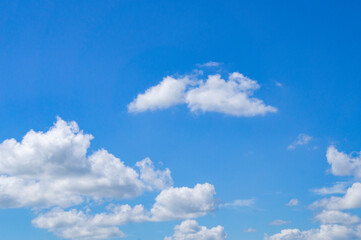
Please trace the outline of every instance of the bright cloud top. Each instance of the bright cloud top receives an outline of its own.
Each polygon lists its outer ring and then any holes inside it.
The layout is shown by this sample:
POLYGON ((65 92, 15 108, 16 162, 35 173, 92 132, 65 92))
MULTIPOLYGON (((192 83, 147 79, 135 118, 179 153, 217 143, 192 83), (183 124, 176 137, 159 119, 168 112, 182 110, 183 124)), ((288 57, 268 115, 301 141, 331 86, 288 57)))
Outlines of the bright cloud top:
POLYGON ((173 184, 169 169, 163 171, 155 170, 151 161, 147 158, 137 163, 140 173, 135 169, 127 166, 117 158, 103 149, 99 150, 88 156, 86 155, 92 136, 81 131, 75 122, 66 122, 59 118, 54 126, 44 133, 31 130, 23 137, 21 143, 12 138, 0 143, 0 207, 41 207, 60 206, 64 207, 76 205, 82 203, 85 198, 99 199, 104 198, 124 199, 138 196, 145 191, 167 188, 173 184))
POLYGON ((138 95, 128 106, 128 112, 139 112, 150 111, 168 108, 175 105, 182 104, 186 104, 190 111, 195 113, 216 112, 239 117, 250 117, 258 115, 264 115, 267 113, 277 112, 276 108, 265 104, 262 100, 253 97, 254 91, 258 90, 260 86, 256 81, 252 80, 238 72, 234 72, 229 75, 227 80, 223 79, 220 74, 210 75, 206 80, 198 79, 198 76, 193 75, 189 75, 179 78, 168 76, 163 79, 159 84, 148 89, 143 93, 138 95))
POLYGON ((226 233, 224 232, 224 228, 221 226, 214 227, 210 229, 207 228, 203 226, 199 226, 198 222, 194 220, 185 220, 187 221, 183 221, 180 225, 175 226, 173 236, 163 238, 165 239, 163 240, 225 240, 226 238, 226 233))

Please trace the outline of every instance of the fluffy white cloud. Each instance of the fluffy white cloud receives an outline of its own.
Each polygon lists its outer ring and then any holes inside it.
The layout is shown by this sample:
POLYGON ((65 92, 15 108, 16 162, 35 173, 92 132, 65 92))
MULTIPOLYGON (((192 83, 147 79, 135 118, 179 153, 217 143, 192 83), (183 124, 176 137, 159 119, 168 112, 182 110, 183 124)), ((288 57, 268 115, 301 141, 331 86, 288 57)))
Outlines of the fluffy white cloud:
POLYGON ((215 199, 214 201, 215 190, 213 185, 207 183, 203 184, 197 184, 194 188, 190 188, 186 187, 176 188, 172 187, 164 190, 156 197, 156 201, 151 210, 152 217, 154 221, 162 221, 176 219, 196 218, 202 216, 203 216, 212 211, 215 210, 215 199))
POLYGON ((297 206, 299 202, 298 203, 298 199, 292 199, 285 205, 287 206, 291 206, 289 207, 296 206, 297 206))
POLYGON ((153 165, 148 158, 136 164, 140 169, 140 176, 136 169, 127 166, 117 158, 103 149, 99 150, 88 156, 86 155, 92 136, 81 131, 75 122, 66 122, 59 118, 54 126, 44 133, 31 130, 23 137, 21 142, 11 139, 6 140, 0 144, 0 207, 41 207, 60 206, 65 207, 79 204, 86 198, 100 199, 105 198, 114 198, 119 199, 135 197, 147 190, 162 189, 173 185, 169 169, 163 171, 155 170, 153 165))
POLYGON ((333 209, 337 210, 348 209, 360 208, 361 206, 361 183, 357 182, 356 182, 349 188, 347 190, 345 195, 341 197, 337 197, 333 196, 329 198, 325 198, 321 200, 315 202, 310 206, 313 207, 321 207, 329 209, 333 209))
POLYGON ((44 214, 40 215, 31 222, 35 227, 46 229, 51 232, 60 237, 68 239, 79 240, 106 239, 113 238, 120 238, 126 235, 117 227, 131 222, 142 222, 148 220, 148 218, 145 214, 144 209, 142 205, 138 205, 132 208, 128 205, 120 205, 112 208, 110 213, 105 213, 97 214, 93 216, 74 209, 67 211, 57 208, 54 209, 44 214))
POLYGON ((305 145, 309 143, 313 138, 313 137, 306 134, 302 134, 304 133, 298 135, 296 140, 287 147, 287 149, 292 150, 294 150, 297 146, 301 145, 305 145))
POLYGON ((207 228, 203 226, 199 226, 199 224, 194 220, 185 220, 179 225, 175 226, 173 236, 163 238, 165 239, 163 240, 225 240, 226 238, 226 233, 224 232, 224 228, 221 226, 214 227, 210 229, 207 228))
POLYGON ((361 235, 361 226, 351 227, 340 225, 335 224, 331 225, 321 225, 319 229, 313 229, 305 231, 301 231, 298 229, 285 229, 278 233, 269 237, 266 235, 264 239, 267 240, 347 240, 353 240, 360 239, 361 235))
POLYGON ((360 221, 360 218, 357 216, 350 215, 350 214, 339 211, 333 210, 323 210, 322 212, 315 217, 315 220, 319 221, 323 224, 335 224, 350 225, 361 222, 360 221))
POLYGON ((361 177, 361 158, 360 154, 354 157, 343 152, 339 152, 334 146, 330 146, 327 150, 326 156, 328 162, 331 166, 331 173, 337 176, 350 176, 361 177))
POLYGON ((188 77, 180 78, 177 79, 169 76, 167 76, 157 85, 147 89, 145 93, 139 94, 133 102, 128 105, 129 112, 141 112, 145 111, 150 110, 164 109, 184 102, 184 96, 186 88, 190 81, 188 77))
POLYGON ((148 110, 164 109, 177 104, 185 103, 192 112, 214 112, 223 113, 228 115, 249 117, 259 115, 263 115, 272 112, 277 112, 276 108, 271 106, 265 105, 262 100, 253 97, 253 92, 261 87, 256 81, 252 80, 237 72, 235 72, 229 75, 228 80, 223 80, 219 74, 213 75, 209 75, 206 81, 194 79, 195 76, 187 76, 177 79, 169 76, 165 78, 157 85, 150 88, 143 94, 139 94, 135 100, 128 105, 129 112, 142 112, 148 110))
POLYGON ((230 75, 228 81, 222 79, 220 75, 210 75, 206 81, 206 82, 201 81, 198 87, 189 90, 186 95, 186 102, 192 112, 217 112, 237 116, 248 116, 263 115, 269 112, 275 112, 278 110, 271 106, 265 105, 262 100, 252 97, 254 91, 258 89, 259 87, 258 83, 246 77, 239 73, 235 72, 230 75))
MULTIPOLYGON (((213 197, 215 193, 213 185, 207 184, 198 184, 193 188, 171 188, 163 190, 156 199, 156 201, 150 211, 146 211, 142 205, 137 205, 133 208, 128 205, 117 205, 108 207, 108 212, 92 215, 74 209, 66 211, 59 208, 55 208, 48 212, 41 214, 36 218, 32 222, 35 227, 46 229, 63 238, 72 239, 104 239, 125 236, 117 227, 132 222, 144 222, 149 221, 153 222, 182 219, 193 218, 205 215, 215 209, 215 201, 213 197)), ((202 233, 208 234, 207 231, 202 233)))

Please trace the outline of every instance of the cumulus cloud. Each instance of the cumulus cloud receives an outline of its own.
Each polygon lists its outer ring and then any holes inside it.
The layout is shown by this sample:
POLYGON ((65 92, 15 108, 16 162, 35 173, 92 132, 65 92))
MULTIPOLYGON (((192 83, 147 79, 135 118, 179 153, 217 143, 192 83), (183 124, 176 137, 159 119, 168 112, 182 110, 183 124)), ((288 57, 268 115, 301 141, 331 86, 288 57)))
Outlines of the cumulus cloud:
POLYGON ((151 210, 153 220, 157 221, 161 221, 177 219, 195 218, 203 216, 212 211, 215 210, 215 202, 214 198, 215 192, 214 186, 208 183, 203 184, 198 184, 193 188, 184 187, 176 188, 172 187, 164 190, 156 197, 155 202, 151 210))
POLYGON ((292 199, 285 205, 287 206, 291 206, 289 207, 296 206, 297 206, 299 202, 298 203, 298 199, 292 199))
POLYGON ((309 143, 313 138, 313 137, 306 134, 302 134, 304 133, 297 135, 297 139, 288 146, 287 149, 292 150, 294 150, 297 146, 301 145, 305 145, 309 143))
POLYGON ((135 100, 128 105, 128 112, 143 112, 149 110, 154 111, 152 110, 164 109, 184 102, 184 96, 187 85, 191 83, 188 77, 180 78, 177 79, 169 76, 167 76, 157 85, 147 89, 145 93, 138 95, 135 100))
POLYGON ((148 158, 136 164, 140 169, 140 176, 137 170, 127 166, 117 158, 103 149, 99 150, 87 157, 87 150, 93 137, 89 134, 84 134, 75 122, 66 122, 59 118, 54 126, 46 132, 36 132, 32 130, 27 133, 19 143, 14 139, 7 139, 0 144, 0 207, 4 208, 15 207, 46 207, 55 206, 68 207, 82 203, 85 198, 99 199, 104 198, 111 198, 120 199, 136 197, 148 190, 162 189, 173 185, 169 169, 163 171, 155 170, 153 165, 148 158))
POLYGON ((315 202, 310 206, 313 207, 320 207, 324 208, 337 210, 348 209, 360 208, 361 206, 361 183, 357 182, 356 182, 349 188, 347 190, 344 196, 340 197, 337 197, 333 196, 329 198, 325 198, 321 200, 315 202))
POLYGON ((326 156, 328 162, 331 166, 331 173, 335 175, 336 176, 350 176, 361 177, 361 158, 359 153, 355 156, 353 158, 352 154, 347 154, 343 152, 338 151, 334 146, 330 146, 327 150, 326 156))
POLYGON ((227 80, 223 79, 219 74, 209 75, 206 80, 198 79, 193 79, 196 77, 189 75, 181 78, 167 77, 157 85, 150 88, 144 93, 137 96, 134 101, 128 105, 128 112, 141 112, 149 110, 164 109, 182 103, 187 105, 191 112, 215 112, 241 117, 249 117, 259 115, 264 115, 267 113, 277 112, 276 108, 265 104, 262 100, 253 97, 253 92, 260 88, 259 84, 238 72, 234 72, 229 75, 227 80))
POLYGON ((50 232, 54 233, 56 236, 67 239, 83 240, 118 238, 126 237, 125 235, 118 227, 118 225, 123 225, 132 222, 142 222, 148 220, 148 218, 145 214, 144 209, 142 205, 138 205, 132 208, 128 205, 123 205, 121 206, 113 207, 110 213, 103 213, 92 216, 81 211, 73 209, 74 210, 65 211, 59 208, 55 208, 48 212, 40 215, 31 222, 35 227, 46 229, 50 232))
POLYGON ((63 238, 84 240, 87 239, 102 239, 113 238, 116 234, 118 238, 126 235, 117 227, 132 222, 154 222, 193 218, 203 216, 215 209, 215 201, 213 197, 215 193, 214 188, 211 184, 206 183, 204 184, 198 184, 193 188, 181 187, 183 188, 173 188, 164 189, 156 198, 152 208, 148 211, 144 209, 144 206, 140 204, 133 207, 126 205, 110 205, 107 212, 99 213, 101 214, 91 215, 75 209, 67 211, 59 208, 55 208, 48 212, 41 214, 36 218, 32 222, 34 226, 45 229, 63 238))
POLYGON ((315 219, 323 224, 335 224, 350 225, 361 222, 360 221, 360 218, 357 216, 350 215, 350 214, 339 211, 333 210, 323 210, 321 213, 316 216, 315 215, 315 219))
POLYGON ((264 240, 346 240, 344 239, 353 240, 360 239, 361 235, 361 226, 352 227, 350 226, 346 226, 334 224, 328 225, 321 225, 320 228, 303 231, 296 229, 285 229, 278 233, 269 237, 270 236, 265 236, 264 240))
POLYGON ((199 226, 198 222, 194 220, 185 220, 179 225, 175 226, 173 235, 169 237, 165 237, 164 240, 225 240, 226 238, 226 233, 224 232, 224 228, 221 226, 214 227, 210 229, 207 228, 203 226, 199 226))

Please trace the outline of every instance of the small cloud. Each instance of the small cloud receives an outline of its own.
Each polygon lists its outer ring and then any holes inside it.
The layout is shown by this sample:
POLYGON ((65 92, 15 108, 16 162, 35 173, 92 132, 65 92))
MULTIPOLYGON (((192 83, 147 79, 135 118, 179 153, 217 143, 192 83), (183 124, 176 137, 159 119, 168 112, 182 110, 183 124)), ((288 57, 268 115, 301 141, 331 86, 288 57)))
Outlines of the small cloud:
POLYGON ((313 192, 319 195, 325 195, 338 194, 342 194, 346 193, 346 188, 347 188, 349 184, 346 182, 339 182, 334 185, 330 187, 324 187, 310 190, 313 192))
POLYGON ((309 143, 313 138, 313 137, 306 134, 302 134, 304 133, 300 134, 299 134, 296 140, 287 147, 287 149, 292 150, 294 150, 297 146, 301 145, 305 145, 309 143))
POLYGON ((294 206, 297 206, 299 202, 298 203, 298 199, 292 199, 285 205, 290 207, 294 206))
POLYGON ((247 233, 256 232, 256 229, 250 228, 246 229, 245 228, 244 232, 249 232, 247 233))
POLYGON ((220 66, 221 63, 212 61, 207 62, 202 64, 197 64, 198 67, 216 67, 220 66))
POLYGON ((219 208, 220 207, 249 207, 253 205, 254 205, 255 201, 255 199, 237 199, 239 200, 235 200, 232 202, 220 204, 219 208))
POLYGON ((270 221, 270 225, 284 225, 289 223, 290 222, 279 219, 277 219, 275 220, 271 222, 270 221))
POLYGON ((283 86, 283 84, 281 83, 276 81, 275 84, 277 86, 282 88, 283 86))

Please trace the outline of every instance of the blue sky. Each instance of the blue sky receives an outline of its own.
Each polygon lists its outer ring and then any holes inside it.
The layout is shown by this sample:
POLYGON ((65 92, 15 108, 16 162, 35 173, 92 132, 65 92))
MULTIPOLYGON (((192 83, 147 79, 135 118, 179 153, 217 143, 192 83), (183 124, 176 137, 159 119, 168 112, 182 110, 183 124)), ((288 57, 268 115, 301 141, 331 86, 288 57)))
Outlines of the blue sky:
POLYGON ((120 238, 135 240, 157 239, 186 240, 263 239, 266 233, 270 240, 295 239, 361 239, 360 225, 361 189, 358 185, 361 177, 360 138, 361 40, 359 2, 322 1, 1 1, 0 7, 0 154, 0 232, 3 239, 97 239, 120 238), (186 229, 192 229, 199 235, 191 236, 186 229), (93 220, 102 215, 102 225, 93 220), (136 204, 144 209, 139 212, 134 211, 136 204), (75 219, 71 224, 63 219, 75 219), (127 203, 130 210, 123 212, 127 203))

